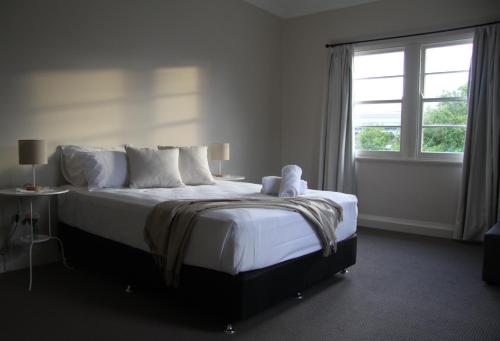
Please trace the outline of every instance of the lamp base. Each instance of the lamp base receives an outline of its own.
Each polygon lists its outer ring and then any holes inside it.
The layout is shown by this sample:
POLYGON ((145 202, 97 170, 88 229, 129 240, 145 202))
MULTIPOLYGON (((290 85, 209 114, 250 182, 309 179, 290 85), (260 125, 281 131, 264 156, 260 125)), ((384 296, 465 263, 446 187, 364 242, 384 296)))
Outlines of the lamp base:
POLYGON ((27 191, 39 192, 43 191, 44 187, 42 186, 36 185, 34 186, 30 184, 28 184, 23 186, 23 189, 27 191))
POLYGON ((219 162, 218 172, 215 174, 213 174, 217 177, 223 177, 224 175, 222 169, 222 160, 218 160, 219 162))

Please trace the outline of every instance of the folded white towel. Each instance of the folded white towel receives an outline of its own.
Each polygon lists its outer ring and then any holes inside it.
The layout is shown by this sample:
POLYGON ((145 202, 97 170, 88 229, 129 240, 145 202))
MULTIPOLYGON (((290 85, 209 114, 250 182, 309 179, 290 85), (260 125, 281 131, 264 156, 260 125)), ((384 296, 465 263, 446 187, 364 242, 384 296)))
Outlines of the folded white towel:
MULTIPOLYGON (((262 178, 262 184, 261 193, 264 194, 274 195, 278 195, 282 178, 279 176, 266 176, 262 178)), ((303 180, 300 180, 300 186, 299 195, 304 195, 308 187, 307 186, 307 181, 303 180)))
POLYGON ((299 195, 300 189, 300 183, 302 172, 301 168, 296 165, 287 165, 282 168, 282 176, 279 193, 279 197, 294 197, 299 195))

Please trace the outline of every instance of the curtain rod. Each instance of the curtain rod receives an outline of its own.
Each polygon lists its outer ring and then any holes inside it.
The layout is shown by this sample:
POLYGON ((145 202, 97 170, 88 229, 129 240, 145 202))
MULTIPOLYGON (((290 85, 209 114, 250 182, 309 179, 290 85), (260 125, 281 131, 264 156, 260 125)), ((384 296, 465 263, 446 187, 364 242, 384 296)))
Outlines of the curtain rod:
POLYGON ((500 20, 491 22, 480 24, 466 26, 448 29, 443 29, 441 30, 424 32, 412 34, 403 35, 388 37, 363 40, 347 42, 338 43, 334 44, 326 44, 325 47, 328 48, 345 45, 362 43, 379 41, 386 40, 404 38, 418 36, 431 34, 448 32, 467 29, 473 28, 500 23, 500 20))

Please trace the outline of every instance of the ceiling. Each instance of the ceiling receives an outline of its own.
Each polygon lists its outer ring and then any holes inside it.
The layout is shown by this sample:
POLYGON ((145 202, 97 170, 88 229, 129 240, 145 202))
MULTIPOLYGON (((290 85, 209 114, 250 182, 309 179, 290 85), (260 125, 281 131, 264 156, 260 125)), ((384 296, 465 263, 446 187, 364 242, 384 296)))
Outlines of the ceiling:
POLYGON ((290 18, 336 9, 358 5, 379 0, 244 0, 262 9, 284 18, 290 18))

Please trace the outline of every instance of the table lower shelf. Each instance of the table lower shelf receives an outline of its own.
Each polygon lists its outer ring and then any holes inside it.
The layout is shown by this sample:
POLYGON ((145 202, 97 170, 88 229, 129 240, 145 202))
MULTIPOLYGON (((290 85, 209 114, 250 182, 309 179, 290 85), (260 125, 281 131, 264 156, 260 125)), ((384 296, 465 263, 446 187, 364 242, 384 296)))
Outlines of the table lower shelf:
POLYGON ((48 235, 42 234, 35 234, 37 235, 33 235, 33 240, 29 235, 21 237, 20 240, 24 243, 42 243, 50 240, 52 237, 48 235))

